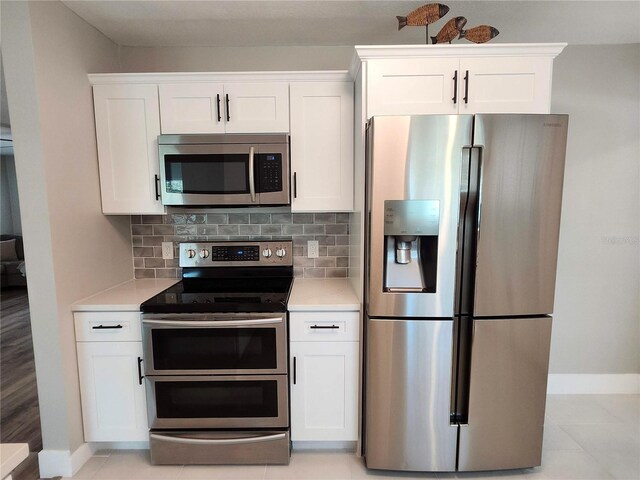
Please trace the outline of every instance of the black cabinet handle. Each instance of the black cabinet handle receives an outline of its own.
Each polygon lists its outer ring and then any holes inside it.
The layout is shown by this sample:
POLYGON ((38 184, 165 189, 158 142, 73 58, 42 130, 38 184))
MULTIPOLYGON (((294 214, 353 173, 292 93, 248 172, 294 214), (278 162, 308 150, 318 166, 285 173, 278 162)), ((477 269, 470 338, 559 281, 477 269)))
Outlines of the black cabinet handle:
POLYGON ((120 324, 116 325, 107 325, 107 326, 100 324, 102 325, 94 326, 93 325, 92 329, 121 329, 124 327, 120 324))
POLYGON ((458 71, 456 70, 453 77, 454 85, 454 94, 452 100, 455 105, 457 103, 457 99, 458 79, 458 71))
POLYGON ((295 385, 297 381, 297 365, 296 358, 294 355, 293 360, 293 384, 295 385))
POLYGON ((465 94, 463 98, 463 99, 466 105, 468 102, 468 98, 469 78, 469 72, 467 69, 464 77, 465 85, 465 94))
POLYGON ((217 119, 219 123, 221 121, 220 104, 220 95, 218 94, 216 95, 217 107, 217 119))
POLYGON ((161 198, 159 190, 160 183, 160 179, 158 175, 156 173, 155 178, 155 199, 158 200, 161 198))
POLYGON ((139 379, 139 385, 142 385, 142 381, 144 377, 142 374, 142 370, 141 365, 143 361, 144 360, 140 357, 137 357, 137 363, 139 379))
POLYGON ((294 198, 297 198, 297 172, 294 172, 293 175, 293 190, 294 198))
POLYGON ((335 325, 327 326, 317 325, 313 325, 308 328, 313 329, 339 329, 340 327, 335 325))
POLYGON ((230 121, 230 117, 229 102, 230 102, 228 93, 227 95, 226 93, 226 101, 225 99, 226 105, 226 114, 227 122, 230 121))

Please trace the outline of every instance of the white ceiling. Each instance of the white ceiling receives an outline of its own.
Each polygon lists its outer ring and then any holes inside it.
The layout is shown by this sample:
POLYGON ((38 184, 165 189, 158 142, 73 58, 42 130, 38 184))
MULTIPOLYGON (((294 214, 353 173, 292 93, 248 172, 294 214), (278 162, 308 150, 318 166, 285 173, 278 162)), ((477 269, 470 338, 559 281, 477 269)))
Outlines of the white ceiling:
MULTIPOLYGON (((366 1, 256 0, 217 0, 199 1, 183 0, 153 1, 62 0, 65 5, 116 43, 123 46, 289 46, 423 43, 425 29, 409 26, 398 32, 396 15, 403 15, 428 1, 372 0, 366 1)), ((451 8, 446 18, 431 26, 430 34, 434 36, 448 18, 461 15, 468 19, 467 27, 482 24, 489 24, 499 29, 500 34, 493 42, 565 42, 576 44, 640 43, 640 1, 515 1, 445 1, 451 8)))

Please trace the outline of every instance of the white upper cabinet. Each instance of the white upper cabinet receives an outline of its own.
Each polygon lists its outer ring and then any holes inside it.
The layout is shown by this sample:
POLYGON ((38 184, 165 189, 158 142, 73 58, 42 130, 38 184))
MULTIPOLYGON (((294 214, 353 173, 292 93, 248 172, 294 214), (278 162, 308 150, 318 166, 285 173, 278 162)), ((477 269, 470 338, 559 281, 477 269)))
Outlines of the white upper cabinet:
POLYGON ((157 137, 160 133, 160 120, 157 85, 131 84, 106 84, 93 86, 96 131, 103 214, 163 214, 165 210, 157 193, 157 182, 159 178, 159 170, 157 137))
POLYGON ((367 118, 377 115, 508 113, 549 113, 550 107, 553 59, 563 50, 565 44, 484 44, 479 45, 378 46, 366 47, 356 47, 358 58, 367 65, 363 70, 365 77, 365 114, 367 118))
POLYGON ((200 84, 159 84, 159 92, 161 119, 161 129, 163 134, 187 134, 210 133, 225 133, 225 125, 223 117, 224 111, 223 103, 224 99, 223 85, 214 83, 204 83, 200 84))
POLYGON ((289 132, 289 85, 285 83, 235 83, 224 85, 225 97, 226 133, 284 133, 289 132))
POLYGON ((459 75, 463 78, 459 82, 460 113, 550 113, 552 60, 538 57, 480 57, 478 58, 464 58, 460 59, 459 75))
POLYGON ((285 133, 289 131, 289 84, 281 82, 263 82, 259 83, 203 83, 159 84, 159 90, 162 134, 235 133, 285 133))
POLYGON ((346 71, 329 72, 256 72, 125 74, 90 74, 89 79, 93 86, 103 214, 166 214, 159 195, 159 167, 157 137, 161 134, 233 134, 291 133, 291 159, 296 187, 292 189, 292 210, 300 212, 327 211, 353 211, 353 82, 346 71))
POLYGON ((299 82, 290 84, 291 132, 292 212, 334 211, 351 211, 353 207, 353 130, 354 126, 353 113, 353 82, 299 82))
POLYGON ((419 59, 380 59, 369 63, 369 76, 367 102, 368 116, 379 115, 408 115, 429 113, 438 114, 457 114, 457 104, 453 101, 454 93, 454 73, 458 67, 459 60, 450 58, 421 58, 419 59))

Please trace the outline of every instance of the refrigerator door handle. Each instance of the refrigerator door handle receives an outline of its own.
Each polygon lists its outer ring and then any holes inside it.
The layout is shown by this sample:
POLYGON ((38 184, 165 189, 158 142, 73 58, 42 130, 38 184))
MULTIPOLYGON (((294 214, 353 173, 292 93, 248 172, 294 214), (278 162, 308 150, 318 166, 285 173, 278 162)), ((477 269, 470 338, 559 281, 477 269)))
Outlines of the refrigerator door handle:
POLYGON ((483 178, 483 170, 482 166, 484 154, 484 146, 473 146, 471 149, 471 160, 472 164, 476 163, 479 174, 477 189, 477 216, 476 243, 479 239, 480 229, 481 220, 482 202, 482 196, 483 188, 482 190, 483 178))

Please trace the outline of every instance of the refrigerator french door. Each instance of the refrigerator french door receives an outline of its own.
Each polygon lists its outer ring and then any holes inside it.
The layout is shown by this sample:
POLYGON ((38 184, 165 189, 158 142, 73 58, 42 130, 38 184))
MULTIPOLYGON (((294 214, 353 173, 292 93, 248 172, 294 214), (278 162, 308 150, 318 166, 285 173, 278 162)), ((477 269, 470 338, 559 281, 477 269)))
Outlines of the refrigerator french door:
POLYGON ((366 243, 365 302, 366 311, 364 452, 368 468, 421 471, 485 470, 532 467, 540 464, 559 225, 567 123, 565 115, 432 116, 373 117, 367 131, 366 243))

